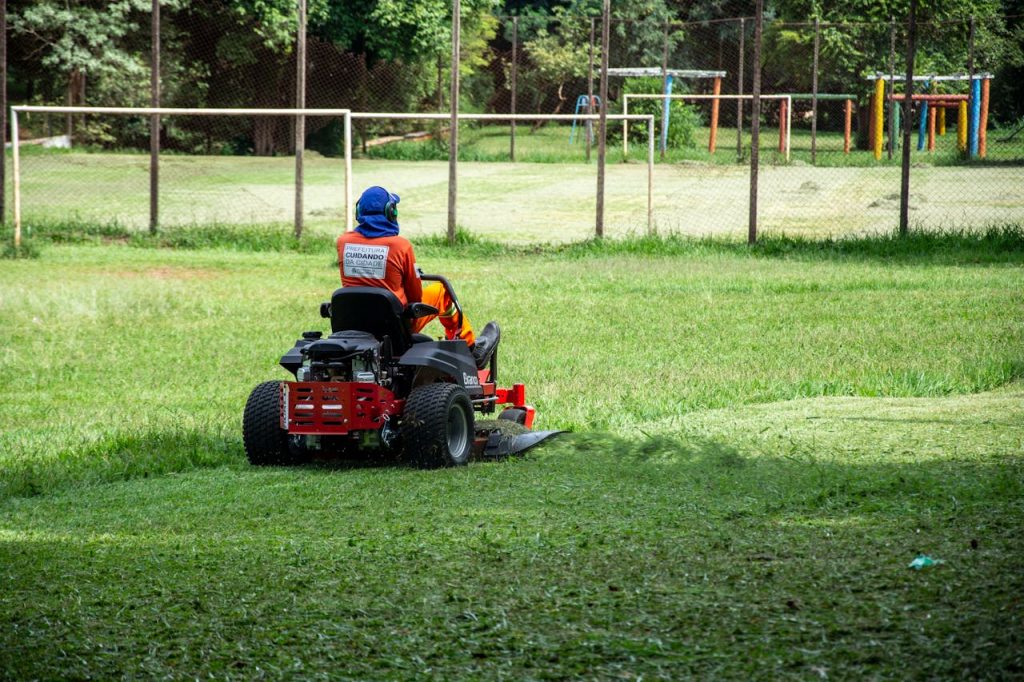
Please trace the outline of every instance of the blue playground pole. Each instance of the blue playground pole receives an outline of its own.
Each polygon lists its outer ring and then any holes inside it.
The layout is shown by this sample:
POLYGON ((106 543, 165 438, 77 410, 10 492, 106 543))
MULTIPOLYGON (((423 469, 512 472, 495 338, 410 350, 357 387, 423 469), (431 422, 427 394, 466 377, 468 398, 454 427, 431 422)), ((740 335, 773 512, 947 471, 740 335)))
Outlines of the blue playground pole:
MULTIPOLYGON (((921 111, 917 114, 922 118, 918 123, 918 152, 924 151, 925 146, 925 137, 928 133, 928 99, 921 101, 921 111)), ((928 93, 928 81, 925 81, 924 91, 928 93)), ((911 107, 913 99, 911 96, 911 107)))
MULTIPOLYGON (((577 100, 569 138, 569 144, 572 145, 574 141, 574 136, 577 124, 577 120, 576 118, 581 112, 586 113, 588 108, 588 95, 579 95, 577 100)), ((595 107, 599 112, 600 108, 600 97, 595 95, 594 100, 595 107)))
POLYGON ((665 90, 664 94, 665 96, 663 108, 661 144, 661 152, 664 153, 667 148, 667 137, 670 115, 670 106, 673 81, 673 76, 670 74, 667 75, 665 90))
POLYGON ((971 82, 969 108, 969 158, 975 158, 979 152, 979 140, 981 97, 981 79, 976 77, 971 82))
POLYGON ((587 95, 581 95, 577 98, 569 139, 569 145, 573 144, 577 121, 576 117, 579 115, 581 108, 585 111, 587 108, 588 103, 587 99, 587 95))
POLYGON ((924 150, 925 146, 925 141, 927 130, 927 123, 929 111, 929 103, 926 101, 922 101, 922 105, 919 114, 920 115, 917 145, 917 150, 920 151, 924 150))

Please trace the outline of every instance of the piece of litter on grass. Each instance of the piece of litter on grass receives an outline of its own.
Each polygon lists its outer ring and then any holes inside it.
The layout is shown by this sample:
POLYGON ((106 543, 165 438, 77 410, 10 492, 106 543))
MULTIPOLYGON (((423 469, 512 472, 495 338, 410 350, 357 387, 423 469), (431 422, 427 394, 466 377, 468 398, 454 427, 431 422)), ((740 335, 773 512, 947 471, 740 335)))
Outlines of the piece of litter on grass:
POLYGON ((934 559, 926 555, 919 555, 909 564, 909 568, 916 570, 920 570, 923 568, 946 563, 941 559, 934 559))

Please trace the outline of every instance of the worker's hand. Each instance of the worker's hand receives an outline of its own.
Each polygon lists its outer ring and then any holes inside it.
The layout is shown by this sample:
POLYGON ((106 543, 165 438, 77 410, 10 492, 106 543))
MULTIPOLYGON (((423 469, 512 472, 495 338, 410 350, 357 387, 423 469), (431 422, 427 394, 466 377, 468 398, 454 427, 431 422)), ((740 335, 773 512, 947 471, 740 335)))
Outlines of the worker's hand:
POLYGON ((422 279, 424 272, 419 266, 416 266, 416 273, 419 278, 422 279))

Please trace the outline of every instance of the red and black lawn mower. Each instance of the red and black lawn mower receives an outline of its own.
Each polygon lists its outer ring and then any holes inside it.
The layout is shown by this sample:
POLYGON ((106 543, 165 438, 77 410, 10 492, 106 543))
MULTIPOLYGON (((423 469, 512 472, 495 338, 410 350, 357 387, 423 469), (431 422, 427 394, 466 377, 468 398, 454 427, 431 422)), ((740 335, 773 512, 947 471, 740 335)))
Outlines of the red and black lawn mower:
MULTIPOLYGON (((499 329, 490 322, 478 336, 475 356, 463 340, 436 340, 427 335, 412 333, 410 321, 439 312, 433 307, 420 302, 403 306, 390 290, 371 287, 337 288, 330 302, 321 304, 321 316, 331 320, 332 333, 324 339, 319 331, 305 332, 279 363, 295 376, 295 381, 267 381, 254 388, 246 403, 243 419, 243 441, 251 464, 298 464, 317 458, 357 456, 361 453, 387 451, 401 453, 407 460, 424 467, 465 465, 473 455, 498 458, 521 452, 560 432, 556 431, 530 432, 536 411, 526 403, 523 383, 504 388, 497 387, 499 329), (500 407, 504 408, 490 426, 476 427, 475 412, 490 416, 500 407)), ((451 286, 443 276, 423 275, 421 279, 442 282, 460 317, 463 311, 451 286)))

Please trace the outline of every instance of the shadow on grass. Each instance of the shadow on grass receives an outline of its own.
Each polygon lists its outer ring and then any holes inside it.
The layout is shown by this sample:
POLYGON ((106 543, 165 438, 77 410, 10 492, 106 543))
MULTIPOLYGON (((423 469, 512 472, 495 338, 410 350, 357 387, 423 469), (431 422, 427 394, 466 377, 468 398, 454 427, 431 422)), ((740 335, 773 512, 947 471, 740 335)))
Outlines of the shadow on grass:
POLYGON ((28 456, 0 461, 0 501, 13 497, 25 497, 47 494, 77 486, 140 478, 244 461, 244 455, 240 437, 231 437, 198 430, 168 430, 144 434, 116 433, 89 444, 78 450, 38 456, 28 456))

